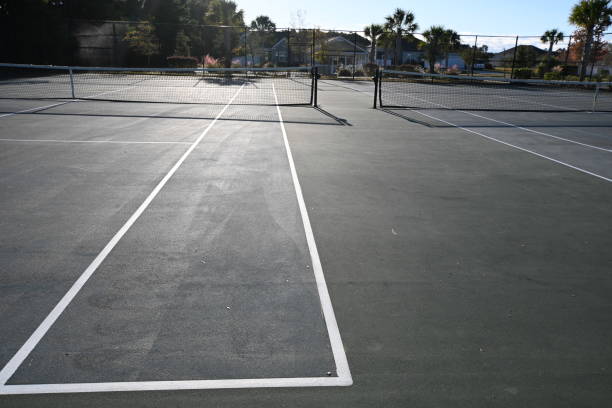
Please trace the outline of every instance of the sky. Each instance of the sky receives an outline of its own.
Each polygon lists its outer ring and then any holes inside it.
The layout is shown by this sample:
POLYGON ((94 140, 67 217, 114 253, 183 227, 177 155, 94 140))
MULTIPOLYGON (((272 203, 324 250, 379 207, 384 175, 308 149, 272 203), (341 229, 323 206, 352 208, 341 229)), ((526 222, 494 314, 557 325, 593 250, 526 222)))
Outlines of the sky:
MULTIPOLYGON (((392 14, 397 7, 413 11, 421 32, 432 25, 441 25, 453 29, 461 34, 468 34, 540 36, 544 31, 553 28, 560 28, 567 36, 576 29, 567 22, 571 8, 579 0, 514 0, 510 1, 472 0, 399 1, 387 0, 311 0, 304 2, 298 2, 287 0, 235 0, 240 8, 244 10, 247 23, 259 15, 268 15, 279 27, 302 26, 309 28, 315 27, 330 29, 359 30, 371 23, 382 23, 386 15, 392 14)), ((496 51, 515 46, 513 39, 495 39, 491 38, 486 40, 488 46, 496 51)), ((522 44, 539 44, 538 38, 520 40, 522 44)))

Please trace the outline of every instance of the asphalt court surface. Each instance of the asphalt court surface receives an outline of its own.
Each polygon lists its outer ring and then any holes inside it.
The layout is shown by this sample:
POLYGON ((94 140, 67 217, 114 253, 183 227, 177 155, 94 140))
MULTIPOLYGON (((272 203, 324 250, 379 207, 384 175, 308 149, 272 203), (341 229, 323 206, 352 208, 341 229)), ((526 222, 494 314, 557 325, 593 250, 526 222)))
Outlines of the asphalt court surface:
MULTIPOLYGON (((294 406, 598 406, 609 402, 612 364, 611 226, 612 114, 371 110, 373 84, 368 81, 320 81, 320 108, 280 107, 341 338, 353 379, 353 386, 65 394, 1 395, 3 406, 294 406)), ((161 189, 7 381, 6 386, 17 385, 338 377, 334 344, 318 288, 307 233, 294 183, 276 107, 229 106, 161 189)), ((0 108, 2 254, 0 366, 5 366, 86 268, 225 107, 217 106, 76 102, 14 115, 9 113, 62 103, 58 101, 1 101, 0 108)))

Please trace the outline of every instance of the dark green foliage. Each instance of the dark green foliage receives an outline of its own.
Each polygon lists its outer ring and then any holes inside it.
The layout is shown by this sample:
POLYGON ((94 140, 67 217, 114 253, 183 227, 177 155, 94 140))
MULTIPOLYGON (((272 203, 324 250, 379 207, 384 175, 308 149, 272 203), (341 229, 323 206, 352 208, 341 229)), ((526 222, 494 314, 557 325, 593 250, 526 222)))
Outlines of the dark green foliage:
POLYGON ((347 77, 352 76, 352 72, 350 70, 346 69, 340 69, 337 74, 338 77, 347 77))
POLYGON ((514 78, 517 79, 530 79, 532 76, 533 72, 531 69, 527 68, 519 68, 514 71, 514 78))
POLYGON ((547 80, 562 80, 564 79, 562 74, 560 73, 562 72, 551 71, 553 72, 548 72, 544 74, 544 79, 547 80))
POLYGON ((193 57, 183 56, 172 56, 167 58, 167 66, 175 68, 196 68, 199 62, 197 58, 193 57))
POLYGON ((369 76, 374 76, 378 67, 378 65, 373 63, 369 63, 363 65, 364 70, 368 77, 369 76))

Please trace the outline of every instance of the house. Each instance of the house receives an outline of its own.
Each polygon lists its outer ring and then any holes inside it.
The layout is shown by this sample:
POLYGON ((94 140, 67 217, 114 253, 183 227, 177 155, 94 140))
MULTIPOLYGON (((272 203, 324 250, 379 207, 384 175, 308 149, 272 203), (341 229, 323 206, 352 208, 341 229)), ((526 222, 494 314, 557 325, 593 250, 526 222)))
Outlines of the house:
POLYGON ((515 65, 520 58, 524 58, 529 61, 526 61, 527 65, 533 65, 547 55, 547 51, 541 49, 532 45, 519 45, 518 47, 514 47, 492 55, 489 59, 489 63, 494 67, 512 67, 514 61, 515 65), (523 54, 526 57, 522 57, 523 54))
POLYGON ((403 38, 401 45, 401 60, 398 64, 394 64, 396 50, 395 41, 391 44, 384 46, 381 44, 377 44, 376 59, 376 64, 383 66, 407 64, 418 65, 422 64, 423 56, 422 58, 423 53, 420 48, 421 48, 422 41, 414 37, 410 38, 403 38))
MULTIPOLYGON (((448 67, 447 64, 447 60, 446 56, 440 58, 436 60, 436 65, 439 65, 443 69, 455 67, 461 70, 466 70, 468 67, 462 57, 457 53, 449 53, 448 58, 448 67)), ((425 60, 423 64, 425 69, 429 70, 429 62, 425 60)))
POLYGON ((339 35, 328 39, 319 44, 315 49, 315 54, 317 57, 317 63, 321 68, 326 69, 326 73, 333 74, 339 69, 345 68, 359 70, 363 70, 363 65, 368 62, 369 54, 367 46, 363 46, 359 40, 355 41, 351 41, 344 36, 339 35))

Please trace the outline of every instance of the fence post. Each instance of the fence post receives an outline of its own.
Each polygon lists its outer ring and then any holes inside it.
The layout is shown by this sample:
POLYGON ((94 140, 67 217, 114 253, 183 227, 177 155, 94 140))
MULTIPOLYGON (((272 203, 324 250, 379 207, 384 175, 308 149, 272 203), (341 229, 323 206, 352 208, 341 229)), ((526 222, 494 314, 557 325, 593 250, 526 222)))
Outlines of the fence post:
POLYGON ((288 67, 291 66, 291 47, 290 49, 291 28, 288 28, 287 33, 287 65, 288 67))
MULTIPOLYGON (((478 39, 478 35, 476 35, 475 40, 473 53, 472 57, 471 72, 471 76, 475 75, 474 74, 474 70, 475 62, 477 47, 478 39)), ((430 70, 434 69, 432 68, 434 67, 430 67, 430 70)))
POLYGON ((513 56, 512 64, 511 73, 510 79, 514 79, 514 75, 515 65, 518 48, 518 44, 519 36, 516 37, 516 38, 514 51, 513 56))
POLYGON ((316 37, 316 31, 313 27, 312 36, 312 41, 311 60, 311 66, 315 67, 315 55, 316 37))
POLYGON ((354 41, 353 54, 353 64, 352 79, 355 80, 356 62, 356 58, 357 36, 357 32, 354 32, 354 36, 353 37, 354 41))
POLYGON ((117 40, 116 27, 114 21, 112 24, 112 32, 113 38, 112 42, 113 46, 112 51, 112 58, 111 65, 114 66, 118 66, 117 63, 118 58, 117 57, 117 40))
POLYGON ((247 27, 245 24, 244 33, 244 67, 247 67, 248 63, 248 54, 247 50, 248 46, 247 39, 248 31, 247 27))
POLYGON ((71 93, 72 99, 76 99, 75 97, 75 93, 73 75, 73 71, 71 67, 69 69, 70 84, 71 88, 71 93))

